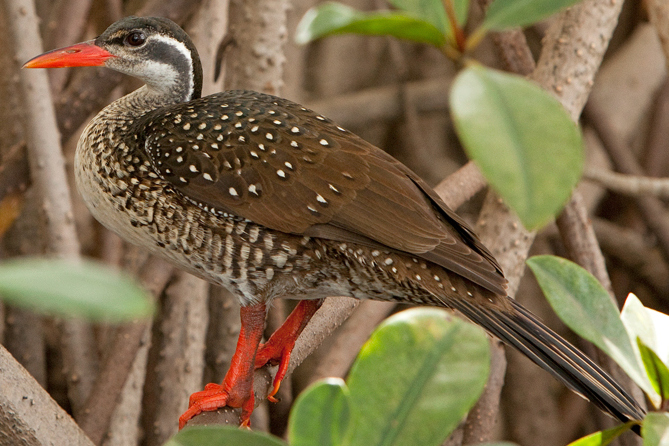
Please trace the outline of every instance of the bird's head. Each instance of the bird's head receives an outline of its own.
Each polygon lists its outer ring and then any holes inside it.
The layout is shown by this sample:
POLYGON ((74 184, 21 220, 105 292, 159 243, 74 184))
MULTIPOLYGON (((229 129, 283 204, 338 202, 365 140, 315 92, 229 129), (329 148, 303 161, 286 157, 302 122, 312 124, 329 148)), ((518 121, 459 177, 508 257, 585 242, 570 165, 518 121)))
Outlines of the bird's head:
POLYGON ((95 66, 104 66, 140 79, 152 89, 160 93, 177 94, 184 100, 195 99, 201 95, 202 69, 197 50, 189 37, 180 27, 169 19, 156 17, 127 17, 114 23, 98 37, 93 40, 50 51, 34 58, 24 64, 24 68, 49 68, 95 66))

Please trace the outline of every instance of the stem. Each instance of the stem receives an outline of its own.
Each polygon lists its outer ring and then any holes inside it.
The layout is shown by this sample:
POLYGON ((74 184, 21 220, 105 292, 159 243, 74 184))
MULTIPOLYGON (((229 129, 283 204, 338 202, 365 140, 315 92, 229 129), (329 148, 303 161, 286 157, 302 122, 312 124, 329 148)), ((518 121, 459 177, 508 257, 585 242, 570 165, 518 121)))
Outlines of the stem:
POLYGON ((455 45, 459 53, 464 53, 466 46, 466 39, 464 31, 458 24, 455 9, 452 0, 443 0, 443 2, 447 17, 453 31, 453 36, 455 40, 455 45))

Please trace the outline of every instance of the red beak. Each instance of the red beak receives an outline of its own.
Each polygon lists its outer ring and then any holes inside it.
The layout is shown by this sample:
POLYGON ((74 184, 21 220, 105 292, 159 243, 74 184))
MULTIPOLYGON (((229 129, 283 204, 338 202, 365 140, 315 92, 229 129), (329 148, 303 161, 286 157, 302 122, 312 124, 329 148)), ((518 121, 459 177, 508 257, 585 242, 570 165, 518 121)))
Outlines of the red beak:
POLYGON ((70 67, 93 66, 102 66, 107 59, 115 56, 95 44, 93 40, 50 51, 35 57, 24 64, 22 68, 53 68, 70 67))

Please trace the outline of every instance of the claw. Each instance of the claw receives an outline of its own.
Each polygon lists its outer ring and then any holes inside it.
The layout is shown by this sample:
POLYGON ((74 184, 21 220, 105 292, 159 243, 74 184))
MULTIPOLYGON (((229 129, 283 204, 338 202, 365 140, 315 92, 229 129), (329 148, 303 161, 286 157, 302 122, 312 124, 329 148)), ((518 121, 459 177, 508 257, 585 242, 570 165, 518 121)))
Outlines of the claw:
POLYGON ((191 418, 204 411, 213 411, 225 406, 243 408, 239 424, 243 427, 249 427, 251 414, 254 408, 253 379, 253 371, 268 364, 279 364, 273 383, 273 388, 267 398, 271 402, 278 402, 275 396, 287 372, 293 347, 297 338, 323 301, 317 301, 301 301, 281 327, 259 348, 263 330, 266 308, 264 304, 242 307, 241 312, 242 326, 236 350, 231 361, 231 366, 224 379, 222 384, 211 383, 206 385, 204 390, 191 395, 188 409, 179 419, 179 429, 182 429, 191 418))

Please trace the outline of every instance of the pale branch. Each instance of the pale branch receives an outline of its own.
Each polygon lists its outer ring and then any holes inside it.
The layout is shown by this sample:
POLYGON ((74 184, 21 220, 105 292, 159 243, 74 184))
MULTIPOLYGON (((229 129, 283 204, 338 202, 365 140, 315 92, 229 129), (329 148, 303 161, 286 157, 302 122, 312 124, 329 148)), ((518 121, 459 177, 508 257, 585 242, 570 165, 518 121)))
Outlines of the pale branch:
POLYGON ((665 63, 669 64, 669 3, 664 0, 648 0, 647 4, 647 8, 651 23, 655 26, 657 32, 665 55, 665 63))
MULTIPOLYGON (((102 367, 84 407, 83 414, 80 421, 80 426, 89 436, 96 445, 100 444, 106 433, 119 396, 129 373, 133 362, 142 343, 143 334, 150 325, 151 320, 138 320, 118 327, 102 367)), ((172 268, 156 258, 150 258, 142 268, 139 278, 144 288, 157 299, 167 283, 172 273, 172 268)))
POLYGON ((208 322, 207 301, 208 283, 188 273, 179 271, 175 274, 175 279, 166 289, 153 339, 154 348, 152 361, 146 381, 146 386, 154 395, 153 410, 145 413, 147 430, 145 440, 147 445, 161 445, 177 432, 177 419, 188 407, 189 397, 191 393, 201 390, 204 365, 204 351, 206 331, 208 322))
POLYGON ((669 178, 657 178, 635 175, 625 174, 594 168, 587 168, 583 174, 583 178, 599 184, 611 191, 625 195, 632 196, 652 196, 663 199, 669 198, 669 178))
POLYGON ((0 345, 0 408, 0 444, 35 446, 66 444, 80 446, 93 446, 93 444, 75 422, 49 395, 12 356, 4 347, 0 345))
MULTIPOLYGON (((47 75, 43 70, 21 70, 20 77, 26 112, 24 123, 32 183, 40 197, 45 224, 48 252, 57 256, 72 259, 79 259, 79 244, 74 223, 72 206, 60 141, 47 75)), ((97 369, 97 359, 91 327, 81 321, 69 320, 62 323, 63 355, 67 371, 68 391, 75 414, 79 415, 84 401, 90 391, 97 369)), ((24 62, 42 52, 38 18, 32 0, 8 0, 6 4, 17 62, 24 62)))

